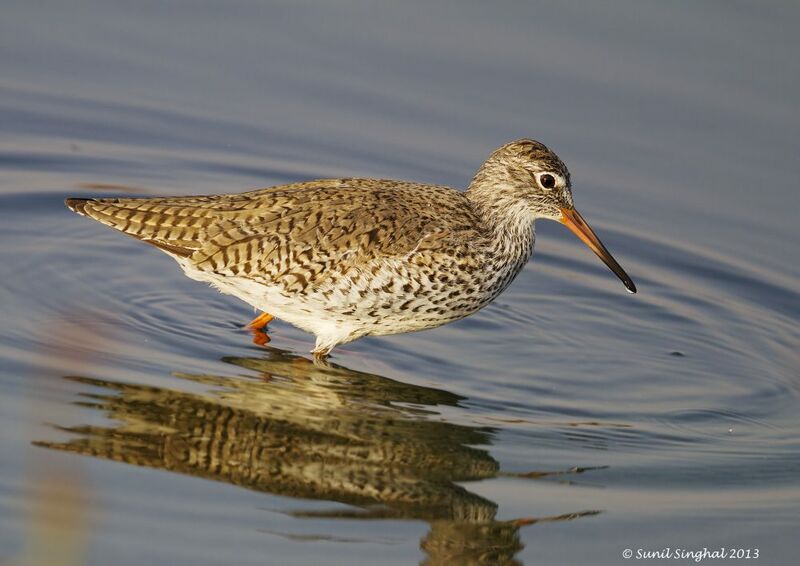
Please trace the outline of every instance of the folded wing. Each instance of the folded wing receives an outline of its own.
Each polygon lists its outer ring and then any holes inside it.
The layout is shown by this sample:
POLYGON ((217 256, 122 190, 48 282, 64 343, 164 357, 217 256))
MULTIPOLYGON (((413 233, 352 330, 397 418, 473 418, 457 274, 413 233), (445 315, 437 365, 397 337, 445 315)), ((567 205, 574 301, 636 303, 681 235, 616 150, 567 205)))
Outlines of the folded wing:
POLYGON ((67 206, 73 210, 154 246, 177 258, 189 261, 197 269, 227 276, 242 276, 262 281, 281 281, 288 287, 320 284, 333 268, 339 273, 372 265, 375 260, 434 254, 453 238, 468 242, 477 235, 478 222, 464 195, 450 188, 401 182, 358 179, 337 179, 294 184, 238 194, 188 197, 152 198, 67 199, 67 206), (432 214, 434 200, 437 204, 438 214, 432 214), (442 214, 442 202, 448 206, 442 214))

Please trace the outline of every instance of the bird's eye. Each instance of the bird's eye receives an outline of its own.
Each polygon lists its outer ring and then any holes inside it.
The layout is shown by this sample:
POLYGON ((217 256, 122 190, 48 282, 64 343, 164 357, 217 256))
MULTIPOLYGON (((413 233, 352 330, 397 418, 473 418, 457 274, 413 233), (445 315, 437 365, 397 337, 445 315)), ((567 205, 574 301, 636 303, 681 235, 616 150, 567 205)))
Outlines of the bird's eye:
POLYGON ((555 187, 556 181, 553 175, 549 174, 544 174, 539 177, 539 181, 542 187, 546 189, 551 189, 555 187))

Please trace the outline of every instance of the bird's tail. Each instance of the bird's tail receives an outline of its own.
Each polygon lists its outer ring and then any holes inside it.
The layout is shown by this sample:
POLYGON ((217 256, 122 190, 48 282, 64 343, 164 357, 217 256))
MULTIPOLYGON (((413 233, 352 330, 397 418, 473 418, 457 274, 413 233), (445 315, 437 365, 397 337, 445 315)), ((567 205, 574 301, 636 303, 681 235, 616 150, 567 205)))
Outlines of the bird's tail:
POLYGON ((197 225, 204 220, 203 215, 191 216, 177 214, 176 207, 162 204, 159 199, 133 198, 129 199, 123 198, 90 199, 84 198, 67 198, 64 203, 71 210, 81 215, 86 216, 126 234, 150 244, 154 245, 171 254, 186 257, 190 256, 199 245, 195 236, 197 225))

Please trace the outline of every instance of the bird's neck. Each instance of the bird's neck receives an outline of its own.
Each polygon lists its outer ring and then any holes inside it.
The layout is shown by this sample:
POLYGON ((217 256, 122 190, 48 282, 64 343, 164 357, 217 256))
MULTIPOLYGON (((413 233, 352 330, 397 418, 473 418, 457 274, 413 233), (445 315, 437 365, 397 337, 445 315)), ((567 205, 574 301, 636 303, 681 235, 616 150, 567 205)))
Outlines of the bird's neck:
POLYGON ((466 194, 476 212, 480 218, 491 248, 495 255, 505 258, 507 262, 524 265, 532 255, 534 242, 534 222, 528 205, 513 196, 511 192, 506 193, 502 187, 472 183, 466 194))

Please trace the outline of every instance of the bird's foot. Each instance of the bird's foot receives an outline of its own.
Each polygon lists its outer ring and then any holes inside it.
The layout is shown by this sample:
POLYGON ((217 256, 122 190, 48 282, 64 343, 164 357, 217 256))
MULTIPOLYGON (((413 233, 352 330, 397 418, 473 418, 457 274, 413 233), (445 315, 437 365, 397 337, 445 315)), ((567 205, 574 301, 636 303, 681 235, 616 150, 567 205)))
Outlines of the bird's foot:
POLYGON ((245 327, 252 330, 263 330, 274 318, 274 316, 266 312, 262 312, 259 316, 249 322, 245 327))
POLYGON ((274 318, 271 314, 264 312, 244 326, 253 333, 253 343, 260 346, 265 346, 271 340, 266 331, 267 326, 274 318))
POLYGON ((259 346, 264 346, 272 340, 267 333, 262 329, 250 329, 251 333, 253 334, 253 338, 252 342, 259 346))
POLYGON ((330 365, 327 360, 328 357, 332 348, 323 348, 321 349, 316 349, 312 350, 313 360, 314 365, 320 367, 327 367, 330 365))

